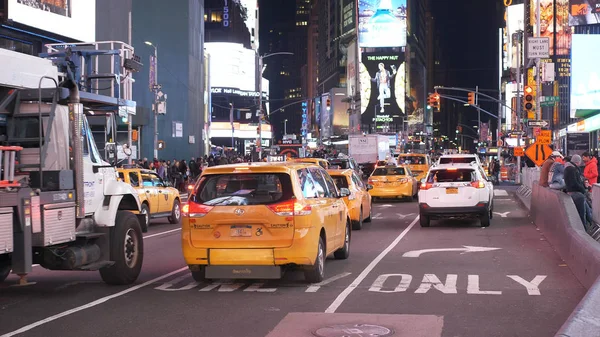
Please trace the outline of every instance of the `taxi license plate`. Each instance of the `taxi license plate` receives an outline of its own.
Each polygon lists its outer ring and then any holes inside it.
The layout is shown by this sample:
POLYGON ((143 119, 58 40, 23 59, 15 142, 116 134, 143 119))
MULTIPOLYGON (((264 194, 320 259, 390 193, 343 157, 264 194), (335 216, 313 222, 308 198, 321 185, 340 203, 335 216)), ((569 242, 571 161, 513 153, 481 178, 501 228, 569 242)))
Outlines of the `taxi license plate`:
POLYGON ((458 188, 446 188, 446 194, 458 194, 458 188))
POLYGON ((230 229, 230 237, 251 237, 252 235, 252 227, 250 226, 231 226, 230 229))

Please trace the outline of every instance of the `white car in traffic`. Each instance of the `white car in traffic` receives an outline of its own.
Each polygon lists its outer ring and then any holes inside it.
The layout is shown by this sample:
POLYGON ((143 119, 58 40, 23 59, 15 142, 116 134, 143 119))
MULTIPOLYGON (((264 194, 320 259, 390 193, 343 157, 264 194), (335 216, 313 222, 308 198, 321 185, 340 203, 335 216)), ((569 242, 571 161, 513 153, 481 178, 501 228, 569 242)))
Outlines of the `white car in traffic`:
POLYGON ((425 178, 421 181, 421 185, 418 195, 420 215, 420 226, 429 227, 431 219, 460 218, 479 218, 481 222, 481 227, 488 227, 493 214, 493 202, 494 190, 492 182, 487 177, 481 166, 475 163, 461 163, 459 164, 443 164, 432 167, 425 178))

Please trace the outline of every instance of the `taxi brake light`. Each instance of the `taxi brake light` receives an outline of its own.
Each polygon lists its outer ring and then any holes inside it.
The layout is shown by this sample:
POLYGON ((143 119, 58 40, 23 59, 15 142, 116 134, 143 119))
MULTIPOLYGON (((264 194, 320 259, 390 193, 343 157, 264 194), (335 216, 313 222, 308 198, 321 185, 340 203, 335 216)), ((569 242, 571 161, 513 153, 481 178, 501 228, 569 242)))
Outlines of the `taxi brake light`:
POLYGON ((182 215, 188 217, 193 217, 197 218, 199 217, 203 217, 210 212, 213 208, 213 206, 202 205, 193 202, 189 202, 183 206, 182 209, 182 215))
POLYGON ((311 214, 312 210, 311 205, 305 205, 301 203, 292 201, 284 202, 272 205, 267 205, 267 207, 277 215, 282 216, 306 215, 311 214))

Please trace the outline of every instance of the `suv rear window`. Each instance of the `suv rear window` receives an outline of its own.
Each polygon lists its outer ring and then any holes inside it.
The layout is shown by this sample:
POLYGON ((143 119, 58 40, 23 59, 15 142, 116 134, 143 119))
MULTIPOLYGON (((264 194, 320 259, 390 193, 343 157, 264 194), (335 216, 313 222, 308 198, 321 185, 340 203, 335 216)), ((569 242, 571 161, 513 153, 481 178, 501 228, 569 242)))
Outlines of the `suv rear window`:
POLYGON ((211 175, 203 177, 193 197, 194 202, 212 206, 266 205, 288 200, 293 197, 293 190, 290 177, 286 174, 269 173, 259 174, 233 174, 211 175))
POLYGON ((390 168, 376 168, 372 175, 375 176, 387 176, 402 175, 406 175, 406 170, 402 167, 394 167, 390 168))
POLYGON ((347 176, 336 176, 332 175, 331 177, 332 177, 338 189, 344 188, 348 188, 348 181, 346 177, 347 176))
POLYGON ((475 171, 472 169, 465 169, 447 170, 444 169, 440 170, 435 170, 430 172, 426 182, 431 183, 462 182, 469 182, 476 181, 477 177, 475 171))
POLYGON ((468 164, 474 161, 476 161, 476 159, 473 155, 472 157, 444 157, 440 158, 439 163, 442 164, 450 164, 454 163, 456 164, 460 163, 464 163, 468 164))
POLYGON ((341 170, 342 169, 347 169, 351 168, 350 165, 349 160, 329 160, 329 164, 332 166, 339 166, 341 170))

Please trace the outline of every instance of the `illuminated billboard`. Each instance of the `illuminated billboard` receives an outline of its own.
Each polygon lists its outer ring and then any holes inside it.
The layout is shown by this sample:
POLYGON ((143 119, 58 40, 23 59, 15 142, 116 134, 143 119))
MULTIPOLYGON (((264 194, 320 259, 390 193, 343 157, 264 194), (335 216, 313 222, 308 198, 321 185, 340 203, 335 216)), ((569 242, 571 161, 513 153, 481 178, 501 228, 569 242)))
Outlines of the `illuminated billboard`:
POLYGON ((569 24, 572 26, 583 25, 600 24, 600 0, 570 0, 568 12, 569 12, 569 24))
MULTIPOLYGON (((539 0, 540 4, 540 37, 548 37, 550 42, 550 56, 557 55, 569 55, 570 51, 572 31, 569 25, 569 0, 556 0, 556 8, 555 10, 554 0, 539 0), (556 46, 554 41, 556 36, 556 46)), ((536 0, 529 0, 530 26, 533 27, 533 31, 537 32, 536 23, 536 0)))
POLYGON ((359 0, 359 26, 358 33, 359 47, 363 48, 392 47, 402 47, 406 46, 407 32, 407 0, 359 0))
POLYGON ((575 117, 578 115, 585 115, 587 110, 600 110, 600 70, 597 65, 598 54, 600 56, 600 35, 581 35, 577 34, 573 35, 571 67, 571 96, 570 100, 571 106, 571 117, 575 117))
MULTIPOLYGON (((229 88, 238 89, 242 91, 256 91, 255 65, 256 59, 256 51, 244 48, 242 44, 214 42, 204 44, 206 52, 210 55, 210 79, 212 88, 229 88)), ((263 87, 263 91, 267 88, 263 87)))
POLYGON ((361 115, 362 124, 378 124, 388 123, 397 124, 402 123, 401 117, 405 110, 406 84, 405 85, 406 75, 404 57, 404 53, 363 53, 360 65, 361 115))
POLYGON ((96 0, 8 0, 8 19, 21 24, 79 41, 88 42, 95 41, 96 19, 96 0))
MULTIPOLYGON (((518 4, 507 7, 507 19, 506 24, 508 44, 507 56, 508 60, 508 67, 512 69, 517 69, 517 51, 518 39, 513 38, 513 34, 520 30, 524 30, 524 18, 525 4, 518 4)), ((523 63, 523 57, 524 55, 522 51, 521 58, 521 63, 523 63)))

